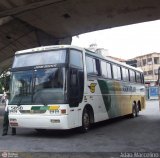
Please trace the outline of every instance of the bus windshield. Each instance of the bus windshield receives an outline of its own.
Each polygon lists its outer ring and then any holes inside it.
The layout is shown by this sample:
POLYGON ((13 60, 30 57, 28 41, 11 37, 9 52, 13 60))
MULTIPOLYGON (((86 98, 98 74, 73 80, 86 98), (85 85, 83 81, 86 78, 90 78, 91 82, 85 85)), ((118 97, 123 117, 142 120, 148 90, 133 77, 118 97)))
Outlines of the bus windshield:
POLYGON ((30 70, 24 71, 12 72, 12 81, 10 89, 11 94, 9 104, 15 105, 19 105, 38 104, 44 104, 63 103, 65 99, 65 94, 64 96, 65 90, 65 68, 48 68, 46 69, 42 69, 30 70))

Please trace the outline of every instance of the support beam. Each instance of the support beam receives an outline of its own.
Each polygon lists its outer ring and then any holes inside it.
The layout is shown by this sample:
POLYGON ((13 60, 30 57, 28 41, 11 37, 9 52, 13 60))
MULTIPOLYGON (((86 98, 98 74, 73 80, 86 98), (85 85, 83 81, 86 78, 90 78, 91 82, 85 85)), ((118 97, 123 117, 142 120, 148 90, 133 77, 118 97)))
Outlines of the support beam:
POLYGON ((48 34, 43 31, 32 26, 20 20, 11 18, 11 20, 0 26, 0 31, 1 29, 0 36, 0 73, 4 71, 7 68, 11 66, 15 52, 20 50, 47 45, 70 44, 71 44, 71 40, 72 38, 70 37, 62 39, 58 39, 53 37, 53 36, 48 34))

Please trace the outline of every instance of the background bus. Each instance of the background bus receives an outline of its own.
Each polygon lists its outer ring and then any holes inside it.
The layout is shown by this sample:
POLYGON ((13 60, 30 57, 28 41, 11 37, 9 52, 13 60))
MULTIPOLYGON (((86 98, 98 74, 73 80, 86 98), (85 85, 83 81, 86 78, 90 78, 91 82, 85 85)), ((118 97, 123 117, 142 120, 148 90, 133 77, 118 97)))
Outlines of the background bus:
POLYGON ((9 121, 11 127, 22 128, 49 129, 69 129, 77 127, 81 127, 81 130, 85 132, 89 129, 92 123, 101 121, 120 116, 131 114, 132 117, 136 117, 141 110, 145 107, 145 94, 144 79, 142 71, 133 67, 127 65, 113 60, 109 58, 105 58, 101 55, 82 48, 66 45, 58 46, 51 46, 41 47, 20 51, 15 53, 15 56, 11 71, 10 99, 9 104, 9 121))

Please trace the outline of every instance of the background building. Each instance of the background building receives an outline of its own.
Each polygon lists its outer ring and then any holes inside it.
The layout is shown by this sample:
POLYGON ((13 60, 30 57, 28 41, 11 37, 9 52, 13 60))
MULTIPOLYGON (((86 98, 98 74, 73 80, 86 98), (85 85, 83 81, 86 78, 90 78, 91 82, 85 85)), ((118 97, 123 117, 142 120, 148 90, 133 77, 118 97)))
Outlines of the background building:
POLYGON ((156 83, 156 82, 158 78, 158 69, 160 66, 160 53, 159 53, 153 52, 155 53, 152 53, 136 57, 133 59, 131 59, 125 62, 128 64, 137 67, 135 66, 136 64, 138 68, 141 68, 143 70, 144 74, 145 83, 146 87, 146 98, 151 99, 158 99, 158 87, 156 83))
POLYGON ((148 54, 140 56, 139 56, 133 59, 137 60, 137 67, 141 68, 144 72, 145 81, 148 82, 157 81, 158 77, 158 69, 160 66, 160 53, 154 53, 156 52, 148 54))
POLYGON ((90 45, 89 48, 86 48, 92 51, 100 54, 104 56, 109 56, 109 54, 108 49, 100 48, 99 49, 96 43, 94 43, 90 45))

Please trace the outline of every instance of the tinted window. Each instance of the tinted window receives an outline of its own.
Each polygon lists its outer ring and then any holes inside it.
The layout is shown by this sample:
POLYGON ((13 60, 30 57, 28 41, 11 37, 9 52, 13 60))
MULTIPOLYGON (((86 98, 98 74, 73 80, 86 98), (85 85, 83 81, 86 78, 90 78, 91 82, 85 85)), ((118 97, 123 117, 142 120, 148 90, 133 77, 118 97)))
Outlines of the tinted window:
POLYGON ((110 64, 105 62, 106 61, 101 61, 101 64, 102 76, 108 78, 112 78, 111 69, 111 65, 110 64))
POLYGON ((101 62, 101 67, 102 75, 103 77, 107 77, 107 71, 106 62, 102 61, 101 62))
POLYGON ((119 80, 121 80, 121 71, 119 66, 113 64, 112 68, 113 66, 113 78, 119 80))
POLYGON ((107 65, 107 72, 108 78, 112 78, 111 67, 111 66, 108 62, 107 65))
POLYGON ((141 83, 141 77, 139 72, 136 72, 136 81, 139 83, 141 83))
POLYGON ((131 82, 135 82, 135 72, 133 70, 129 70, 130 74, 130 80, 131 82))
POLYGON ((82 57, 82 53, 80 51, 76 50, 70 50, 70 64, 77 67, 83 68, 83 63, 82 60, 83 62, 82 57))
POLYGON ((64 87, 65 75, 65 69, 63 68, 50 68, 46 69, 41 69, 33 70, 21 71, 13 72, 12 75, 12 84, 11 89, 10 104, 19 104, 30 105, 34 104, 37 105, 42 104, 63 103, 65 99, 64 87))
POLYGON ((96 68, 96 59, 95 59, 91 57, 86 56, 86 65, 87 73, 90 74, 98 74, 98 72, 96 68))
POLYGON ((141 83, 145 84, 144 83, 144 76, 141 72, 140 77, 141 75, 141 83))
POLYGON ((122 68, 122 72, 123 80, 125 81, 129 81, 128 69, 124 68, 122 68))
POLYGON ((66 50, 51 50, 53 51, 38 52, 37 54, 37 52, 25 54, 19 54, 15 56, 13 64, 13 68, 19 67, 32 66, 40 65, 51 64, 65 63, 66 57, 66 50))

